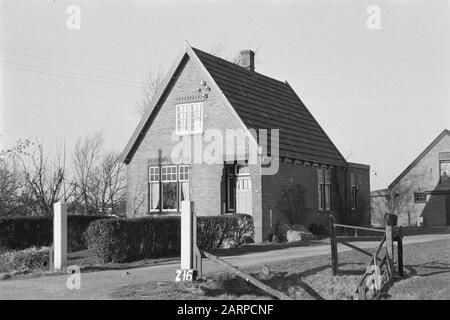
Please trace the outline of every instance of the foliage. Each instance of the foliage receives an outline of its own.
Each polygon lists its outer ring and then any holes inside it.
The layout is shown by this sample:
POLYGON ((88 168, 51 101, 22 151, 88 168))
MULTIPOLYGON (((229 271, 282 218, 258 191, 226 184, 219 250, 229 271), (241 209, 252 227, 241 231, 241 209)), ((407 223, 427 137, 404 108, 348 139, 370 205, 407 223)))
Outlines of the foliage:
POLYGON ((33 247, 24 250, 16 251, 6 251, 0 254, 0 272, 8 272, 24 270, 39 271, 48 270, 49 266, 50 258, 50 248, 46 247, 37 248, 33 247))

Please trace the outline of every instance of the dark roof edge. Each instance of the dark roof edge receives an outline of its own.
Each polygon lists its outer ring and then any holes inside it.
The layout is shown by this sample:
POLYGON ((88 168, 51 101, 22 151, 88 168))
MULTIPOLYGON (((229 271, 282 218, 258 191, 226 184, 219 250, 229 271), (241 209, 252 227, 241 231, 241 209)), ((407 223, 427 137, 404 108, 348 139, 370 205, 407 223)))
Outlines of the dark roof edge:
POLYGON ((416 157, 400 174, 390 185, 389 183, 388 189, 392 189, 412 168, 439 142, 444 136, 449 135, 450 135, 450 131, 448 129, 444 129, 425 149, 425 150, 420 153, 419 156, 416 157))
POLYGON ((147 110, 144 114, 139 122, 127 144, 121 154, 118 160, 127 164, 129 163, 138 142, 142 137, 142 132, 147 125, 158 104, 162 98, 164 98, 167 89, 170 83, 172 82, 175 75, 178 71, 186 55, 186 51, 183 51, 182 54, 179 54, 172 65, 158 90, 154 96, 147 110))
POLYGON ((370 194, 371 197, 383 197, 391 195, 389 189, 385 188, 387 189, 380 189, 371 191, 370 194))
POLYGON ((362 169, 369 170, 370 170, 370 165, 360 163, 348 162, 347 163, 350 168, 362 169))

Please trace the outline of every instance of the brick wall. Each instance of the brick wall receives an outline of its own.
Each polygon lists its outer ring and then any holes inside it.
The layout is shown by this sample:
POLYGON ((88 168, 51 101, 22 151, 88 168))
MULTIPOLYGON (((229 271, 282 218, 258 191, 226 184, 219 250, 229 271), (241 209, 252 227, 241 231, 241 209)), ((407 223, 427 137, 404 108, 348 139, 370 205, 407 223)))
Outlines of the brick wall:
POLYGON ((305 213, 305 226, 308 227, 312 222, 321 223, 326 223, 326 212, 318 213, 318 198, 317 175, 317 168, 309 166, 305 166, 301 164, 287 163, 282 162, 279 166, 279 170, 276 175, 262 176, 262 231, 263 240, 267 239, 275 232, 275 228, 278 222, 282 222, 284 218, 280 210, 281 193, 284 187, 296 186, 299 183, 305 190, 305 200, 307 209, 305 213), (270 212, 272 212, 272 225, 270 225, 270 212))

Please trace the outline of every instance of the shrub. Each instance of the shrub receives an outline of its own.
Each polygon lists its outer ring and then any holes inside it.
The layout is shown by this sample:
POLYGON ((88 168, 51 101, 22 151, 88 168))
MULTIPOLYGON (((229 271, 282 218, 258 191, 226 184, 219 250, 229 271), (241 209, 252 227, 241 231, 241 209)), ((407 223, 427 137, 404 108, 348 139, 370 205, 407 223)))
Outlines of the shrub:
MULTIPOLYGON (((53 219, 50 217, 11 217, 9 218, 0 218, 0 251, 11 250, 20 250, 32 247, 51 246, 53 239, 53 219)), ((68 246, 69 250, 76 250, 85 248, 83 233, 90 223, 95 220, 107 218, 103 216, 90 216, 68 215, 68 246)))
POLYGON ((281 195, 279 203, 280 207, 280 211, 288 224, 292 225, 299 224, 303 224, 307 216, 308 209, 306 206, 306 189, 300 184, 295 185, 284 186, 281 192, 281 195))
MULTIPOLYGON (((153 216, 149 217, 127 219, 117 218, 92 222, 86 230, 86 242, 89 249, 104 262, 128 262, 145 258, 151 258, 179 254, 180 250, 180 224, 181 220, 179 216, 153 216)), ((228 244, 237 246, 248 241, 248 237, 253 237, 253 220, 251 216, 245 215, 231 215, 227 216, 215 216, 197 217, 197 241, 200 248, 208 250, 221 248, 228 244)))
POLYGON ((86 241, 89 250, 105 262, 127 262, 148 257, 152 257, 179 252, 180 240, 179 232, 180 228, 180 217, 142 217, 144 218, 125 219, 117 218, 106 220, 99 220, 90 224, 85 233, 86 241))
POLYGON ((327 227, 322 224, 311 223, 311 224, 309 227, 309 231, 315 235, 325 235, 329 234, 329 231, 327 227))
POLYGON ((17 270, 22 270, 27 269, 37 271, 47 270, 49 268, 50 254, 50 250, 48 247, 36 248, 34 247, 23 250, 17 251, 6 251, 0 254, 0 272, 9 272, 17 270))

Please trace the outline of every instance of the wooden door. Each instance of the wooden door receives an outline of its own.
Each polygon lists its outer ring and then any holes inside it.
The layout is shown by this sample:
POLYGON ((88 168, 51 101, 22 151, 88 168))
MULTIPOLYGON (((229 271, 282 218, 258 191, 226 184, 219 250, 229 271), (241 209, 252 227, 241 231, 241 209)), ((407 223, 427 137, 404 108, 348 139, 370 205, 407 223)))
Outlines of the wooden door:
POLYGON ((450 226, 450 196, 448 193, 446 196, 446 225, 449 226, 450 226))
POLYGON ((238 176, 236 180, 236 213, 252 214, 252 189, 251 180, 249 176, 238 176))

